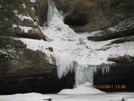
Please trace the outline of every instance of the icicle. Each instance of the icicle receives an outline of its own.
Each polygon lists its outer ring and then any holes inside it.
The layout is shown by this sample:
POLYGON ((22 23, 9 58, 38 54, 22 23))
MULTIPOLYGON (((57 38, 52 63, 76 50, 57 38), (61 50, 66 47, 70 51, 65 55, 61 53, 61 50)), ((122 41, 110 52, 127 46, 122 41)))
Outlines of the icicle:
POLYGON ((53 17, 58 17, 62 19, 63 19, 63 18, 57 9, 53 0, 47 0, 48 4, 48 8, 47 19, 47 24, 48 26, 53 17))
POLYGON ((100 65, 95 66, 97 67, 95 68, 94 69, 95 74, 99 68, 102 72, 102 74, 108 73, 110 70, 110 66, 108 64, 104 64, 104 63, 100 65))
POLYGON ((49 23, 54 15, 54 8, 55 6, 53 0, 47 0, 48 4, 48 8, 47 21, 47 25, 49 25, 49 23))
POLYGON ((109 72, 110 70, 110 66, 106 64, 102 64, 101 67, 102 65, 101 70, 102 68, 102 73, 104 74, 109 72))
POLYGON ((56 58, 57 72, 58 78, 60 79, 65 76, 66 76, 69 71, 73 72, 75 65, 75 63, 73 59, 71 59, 71 56, 69 54, 65 53, 60 53, 62 54, 57 54, 57 56, 55 56, 56 58))

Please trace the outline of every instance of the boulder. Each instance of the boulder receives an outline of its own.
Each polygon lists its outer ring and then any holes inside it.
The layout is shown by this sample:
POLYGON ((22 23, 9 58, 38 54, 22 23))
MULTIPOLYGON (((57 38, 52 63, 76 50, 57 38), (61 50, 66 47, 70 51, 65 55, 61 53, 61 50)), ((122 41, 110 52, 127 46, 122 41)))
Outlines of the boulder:
POLYGON ((22 26, 16 26, 18 27, 14 27, 14 28, 16 35, 17 36, 22 38, 26 38, 37 39, 42 39, 46 40, 46 39, 43 33, 40 28, 24 27, 22 26))

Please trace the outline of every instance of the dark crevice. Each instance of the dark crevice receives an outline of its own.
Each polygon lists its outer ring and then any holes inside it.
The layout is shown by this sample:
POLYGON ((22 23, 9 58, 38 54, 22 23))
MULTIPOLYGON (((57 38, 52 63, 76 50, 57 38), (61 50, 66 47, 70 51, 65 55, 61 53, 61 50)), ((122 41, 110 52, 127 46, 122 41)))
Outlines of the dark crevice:
POLYGON ((84 15, 72 15, 65 17, 64 22, 64 23, 70 26, 83 26, 87 24, 88 22, 87 17, 84 15))

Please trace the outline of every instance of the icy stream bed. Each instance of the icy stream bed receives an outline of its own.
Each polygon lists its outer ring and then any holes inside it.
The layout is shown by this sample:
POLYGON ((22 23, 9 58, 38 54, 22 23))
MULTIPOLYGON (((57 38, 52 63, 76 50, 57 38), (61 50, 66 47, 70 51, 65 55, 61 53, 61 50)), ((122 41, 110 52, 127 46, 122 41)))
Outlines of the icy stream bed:
POLYGON ((123 97, 125 101, 134 101, 134 93, 130 93, 126 92, 123 93, 109 93, 93 94, 89 94, 85 95, 83 94, 79 95, 71 94, 73 95, 68 95, 52 94, 46 94, 32 93, 22 94, 6 95, 0 95, 0 101, 47 101, 43 99, 51 98, 52 96, 52 101, 121 101, 121 100, 123 97))

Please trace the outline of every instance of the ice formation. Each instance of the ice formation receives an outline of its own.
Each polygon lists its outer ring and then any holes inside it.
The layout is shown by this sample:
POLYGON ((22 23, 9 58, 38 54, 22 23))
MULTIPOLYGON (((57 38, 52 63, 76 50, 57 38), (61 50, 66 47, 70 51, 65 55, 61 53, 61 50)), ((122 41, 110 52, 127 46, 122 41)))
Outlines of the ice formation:
MULTIPOLYGON (((48 0, 48 6, 49 4, 48 11, 47 27, 44 23, 44 27, 41 28, 47 38, 47 40, 48 41, 23 38, 18 38, 15 40, 20 40, 25 44, 27 45, 27 48, 36 51, 38 50, 43 52, 46 53, 47 57, 46 59, 48 60, 50 64, 54 64, 56 63, 52 61, 52 57, 56 57, 57 72, 59 79, 66 75, 69 71, 75 72, 75 85, 73 85, 79 89, 79 87, 87 82, 92 85, 93 83, 93 77, 94 71, 95 73, 98 68, 101 68, 103 73, 108 72, 109 70, 109 64, 111 63, 106 60, 110 57, 117 57, 127 55, 134 56, 134 42, 128 42, 116 44, 109 44, 116 39, 98 42, 95 42, 87 40, 87 38, 89 35, 89 33, 87 32, 80 34, 75 33, 69 26, 64 24, 63 20, 63 16, 59 13, 55 6, 53 1, 52 0, 48 0), (48 50, 49 46, 53 48, 53 52, 52 52, 48 50)), ((99 32, 101 31, 91 32, 90 35, 93 36, 100 35, 99 32)), ((28 28, 20 28, 23 30, 27 31, 30 29, 28 28)), ((23 16, 19 19, 24 18, 23 16)), ((30 19, 28 16, 27 19, 28 17, 30 21, 30 19)), ((114 29, 113 27, 112 30, 114 29)))
POLYGON ((106 68, 103 69, 109 68, 108 67, 108 65, 105 65, 106 61, 100 60, 101 59, 97 58, 97 55, 94 50, 87 45, 87 38, 84 37, 79 35, 72 30, 69 26, 64 24, 63 19, 63 18, 56 8, 53 1, 52 0, 48 0, 48 5, 49 5, 48 9, 48 13, 47 18, 48 16, 47 23, 47 27, 44 26, 44 33, 46 37, 47 35, 47 41, 48 41, 54 45, 53 47, 54 49, 54 54, 56 58, 57 72, 59 78, 61 78, 67 74, 69 70, 70 71, 74 71, 75 73, 75 85, 76 87, 87 82, 93 84, 93 75, 96 70, 98 67, 103 65, 103 63, 106 68), (95 59, 92 59, 93 58, 95 59))

